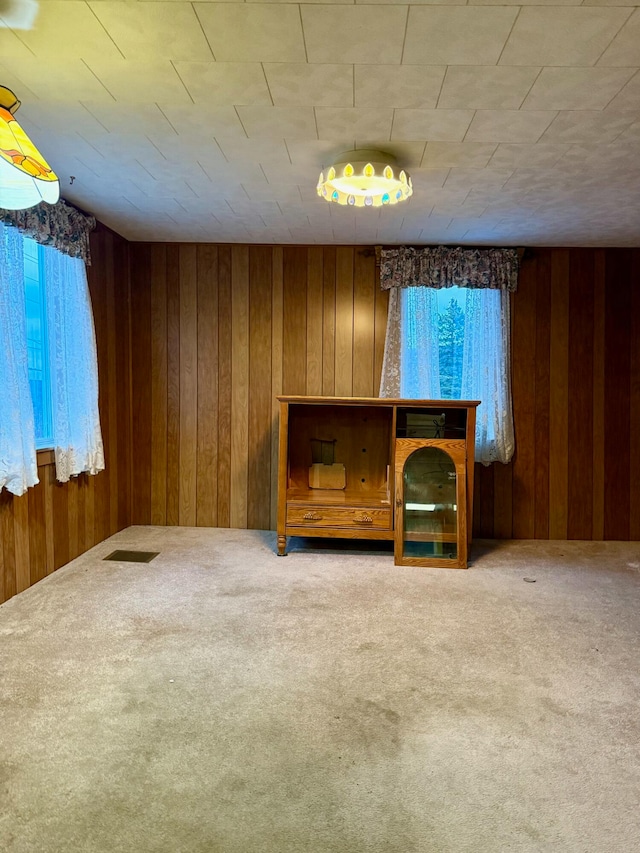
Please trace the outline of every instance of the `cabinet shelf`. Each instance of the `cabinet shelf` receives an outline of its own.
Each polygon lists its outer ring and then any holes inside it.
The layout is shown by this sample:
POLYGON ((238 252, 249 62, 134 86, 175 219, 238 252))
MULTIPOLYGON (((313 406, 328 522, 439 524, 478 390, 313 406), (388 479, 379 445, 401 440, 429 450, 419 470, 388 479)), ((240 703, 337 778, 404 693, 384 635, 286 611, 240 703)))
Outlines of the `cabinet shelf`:
POLYGON ((389 507, 390 503, 389 496, 386 490, 367 491, 357 490, 336 490, 320 489, 288 488, 286 495, 287 504, 313 504, 343 506, 384 507, 389 507))

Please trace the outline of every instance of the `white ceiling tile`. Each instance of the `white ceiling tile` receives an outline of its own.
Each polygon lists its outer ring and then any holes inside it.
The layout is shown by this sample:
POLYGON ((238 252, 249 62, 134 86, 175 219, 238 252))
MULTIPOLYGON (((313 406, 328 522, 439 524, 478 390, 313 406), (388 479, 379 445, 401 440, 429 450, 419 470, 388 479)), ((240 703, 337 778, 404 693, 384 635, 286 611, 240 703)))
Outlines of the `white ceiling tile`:
POLYGON ((633 111, 640 114, 640 70, 635 75, 629 82, 607 106, 607 111, 633 111))
POLYGON ((454 167, 458 166, 484 168, 496 149, 496 145, 467 142, 457 143, 429 142, 426 147, 422 166, 431 168, 454 167))
MULTIPOLYGON (((115 44, 86 3, 79 0, 48 0, 40 3, 34 26, 31 30, 20 31, 20 40, 39 58, 61 57, 89 58, 97 53, 105 57, 117 57, 122 56, 115 44)), ((4 50, 6 34, 0 29, 0 55, 6 55, 4 50)))
POLYGON ((341 151, 356 146, 347 146, 339 151, 336 148, 336 141, 308 140, 287 140, 285 142, 292 164, 297 165, 305 164, 310 165, 320 165, 325 161, 326 157, 335 155, 341 151))
POLYGON ((633 122, 633 116, 629 114, 620 114, 608 112, 583 111, 585 112, 560 112, 541 139, 545 142, 569 142, 578 143, 582 142, 605 143, 614 141, 618 136, 630 127, 633 122))
POLYGON ((232 105, 272 104, 271 98, 261 63, 198 61, 176 61, 173 65, 195 103, 221 106, 232 105))
MULTIPOLYGON (((165 60, 207 60, 213 58, 209 47, 191 3, 185 2, 156 2, 156 0, 115 2, 111 0, 102 0, 89 4, 92 10, 119 48, 125 58, 139 61, 148 59, 165 60)), ((62 7, 70 0, 63 0, 62 7)))
MULTIPOLYGON (((164 115, 155 103, 147 104, 139 104, 97 103, 86 101, 80 105, 87 119, 99 125, 104 129, 113 133, 138 133, 152 135, 175 134, 172 127, 164 115)), ((83 124, 83 116, 75 115, 73 121, 74 129, 80 130, 79 124, 83 124)))
MULTIPOLYGON (((191 98, 171 62, 158 60, 148 61, 122 59, 106 60, 96 57, 88 63, 91 70, 102 83, 106 89, 118 102, 131 103, 145 102, 150 103, 164 101, 172 103, 191 103, 191 98)), ((79 100, 91 100, 91 96, 79 96, 79 100)))
POLYGON ((438 108, 455 109, 502 109, 511 110, 519 108, 540 72, 539 67, 515 67, 458 65, 448 67, 438 102, 438 108))
POLYGON ((393 117, 393 110, 389 108, 374 109, 360 108, 338 108, 318 107, 315 109, 318 131, 318 138, 323 139, 352 139, 359 136, 363 137, 376 138, 382 142, 389 141, 393 117))
POLYGON ((522 110, 603 110, 634 74, 634 69, 583 68, 571 67, 544 68, 522 105, 522 110))
POLYGON ((407 109, 397 109, 394 113, 392 136, 392 140, 413 140, 422 138, 428 141, 445 142, 458 142, 462 141, 474 115, 473 110, 455 110, 435 109, 429 110, 407 109))
MULTIPOLYGON (((395 141, 386 146, 385 150, 396 158, 399 165, 406 169, 418 169, 422 161, 426 144, 423 139, 418 141, 395 141)), ((357 144, 356 147, 361 148, 375 148, 375 144, 370 143, 366 144, 357 144)))
POLYGON ((253 162, 290 165, 289 153, 283 139, 255 139, 227 137, 217 134, 216 141, 225 159, 230 162, 253 162))
POLYGON ((264 5, 256 3, 211 3, 194 3, 206 36, 217 61, 274 62, 304 62, 306 58, 299 9, 295 6, 273 3, 264 5))
POLYGON ((33 92, 35 96, 46 101, 89 100, 113 102, 113 97, 91 70, 87 66, 83 60, 74 58, 50 60, 46 60, 46 73, 43 73, 43 61, 34 57, 21 59, 18 63, 13 63, 9 74, 4 73, 2 83, 13 89, 24 104, 23 85, 33 92))
MULTIPOLYGON (((136 179, 132 181, 138 191, 139 196, 157 199, 167 199, 171 198, 182 201, 185 199, 197 198, 196 194, 188 183, 182 180, 177 179, 167 180, 158 180, 149 176, 146 180, 136 179)), ((137 196, 129 194, 127 198, 135 204, 137 196)))
MULTIPOLYGON (((402 64, 435 65, 492 65, 497 62, 518 12, 517 8, 497 7, 411 6, 409 16, 402 64)), ((536 65, 532 62, 519 64, 536 65)))
POLYGON ((33 53, 19 37, 16 33, 9 29, 0 26, 0 57, 2 61, 7 61, 33 57, 33 53))
POLYGON ((355 65, 355 107, 434 108, 437 104, 446 68, 442 66, 377 65, 355 65))
POLYGON ((328 106, 332 107, 353 106, 353 69, 350 65, 291 63, 264 63, 264 69, 273 103, 278 106, 328 106))
POLYGON ((552 111, 513 111, 477 110, 465 138, 465 142, 526 143, 534 143, 538 140, 555 117, 556 113, 552 111))
MULTIPOLYGON (((640 143, 640 121, 636 121, 626 130, 620 135, 616 141, 619 146, 631 143, 633 144, 633 153, 629 149, 629 165, 631 165, 631 156, 633 159, 633 163, 637 162, 637 144, 640 143)), ((625 169, 625 180, 628 172, 629 170, 625 169)))
POLYGON ((515 65, 584 66, 594 65, 632 11, 624 8, 570 7, 551 8, 540 6, 522 8, 500 59, 500 65, 515 65))
POLYGON ((237 108, 237 112, 248 137, 287 138, 317 139, 317 133, 313 107, 242 106, 237 108))
POLYGON ((492 167, 512 169, 522 166, 532 166, 549 167, 554 165, 568 150, 570 144, 539 143, 535 144, 509 143, 501 143, 497 148, 490 161, 492 167))
POLYGON ((305 5, 301 10, 308 61, 312 63, 351 63, 370 64, 375 59, 378 63, 397 64, 401 62, 407 15, 405 6, 343 6, 305 5))
MULTIPOLYGON (((74 132, 102 132, 106 126, 96 118, 82 103, 70 101, 64 103, 58 102, 35 100, 28 100, 20 109, 17 118, 25 129, 36 128, 49 134, 64 135, 74 132)), ((108 107, 103 102, 102 107, 108 107)))
POLYGON ((640 10, 636 10, 617 34, 598 62, 599 66, 640 66, 640 10))
POLYGON ((445 189, 450 187, 453 188, 464 187, 469 188, 476 187, 480 187, 484 189, 490 189, 501 188, 511 175, 513 170, 496 168, 497 167, 489 166, 483 169, 465 168, 451 168, 444 185, 445 189))
POLYGON ((233 107, 212 107, 188 103, 175 105, 159 97, 158 102, 159 107, 171 125, 179 135, 198 139, 203 136, 212 138, 219 135, 229 137, 236 136, 246 138, 246 134, 236 111, 233 107))

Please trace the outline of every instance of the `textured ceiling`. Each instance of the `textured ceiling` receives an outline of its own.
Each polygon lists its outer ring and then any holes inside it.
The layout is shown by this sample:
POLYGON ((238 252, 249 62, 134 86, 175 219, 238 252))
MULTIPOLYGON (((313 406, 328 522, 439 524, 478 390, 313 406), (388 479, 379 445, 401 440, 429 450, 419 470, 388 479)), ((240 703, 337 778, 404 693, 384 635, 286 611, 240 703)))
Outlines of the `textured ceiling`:
POLYGON ((285 243, 455 243, 509 245, 640 245, 640 8, 640 0, 538 1, 393 3, 198 2, 42 0, 33 30, 0 29, 0 83, 14 89, 23 104, 17 116, 61 178, 62 194, 131 240, 285 243), (414 197, 394 208, 351 210, 327 203, 315 194, 318 172, 336 153, 355 147, 376 147, 393 153, 412 174, 414 197))

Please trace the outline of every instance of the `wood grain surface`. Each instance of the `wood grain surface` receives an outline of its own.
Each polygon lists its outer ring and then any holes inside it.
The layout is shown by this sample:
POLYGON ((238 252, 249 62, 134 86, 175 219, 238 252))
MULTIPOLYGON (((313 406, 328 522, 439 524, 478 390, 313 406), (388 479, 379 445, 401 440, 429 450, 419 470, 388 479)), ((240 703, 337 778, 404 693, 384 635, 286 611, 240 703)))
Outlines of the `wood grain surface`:
MULTIPOLYGON (((41 464, 38 489, 20 499, 0 492, 0 601, 10 597, 118 530, 133 524, 275 527, 277 502, 278 418, 277 394, 374 395, 378 392, 386 326, 387 294, 379 289, 375 264, 369 250, 356 247, 247 246, 129 243, 101 226, 91 235, 93 266, 88 269, 98 345, 101 420, 108 469, 96 477, 80 476, 64 486, 56 483, 50 461, 41 464)), ((640 250, 534 248, 523 262, 520 290, 512 296, 513 373, 516 455, 511 465, 476 466, 474 537, 640 539, 640 250)))

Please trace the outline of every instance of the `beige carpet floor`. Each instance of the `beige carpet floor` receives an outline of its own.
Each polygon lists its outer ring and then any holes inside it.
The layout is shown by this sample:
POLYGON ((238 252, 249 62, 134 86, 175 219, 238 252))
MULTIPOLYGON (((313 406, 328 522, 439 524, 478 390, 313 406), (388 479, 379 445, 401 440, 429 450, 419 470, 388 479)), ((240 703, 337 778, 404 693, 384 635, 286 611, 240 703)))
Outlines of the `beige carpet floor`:
POLYGON ((640 850, 640 548, 637 543, 476 542, 469 571, 396 568, 390 553, 336 549, 335 544, 296 540, 287 559, 274 557, 274 533, 248 531, 138 527, 123 531, 0 608, 0 849, 5 853, 522 853, 633 853, 640 850), (117 547, 160 551, 151 564, 103 562, 102 558, 117 547))

